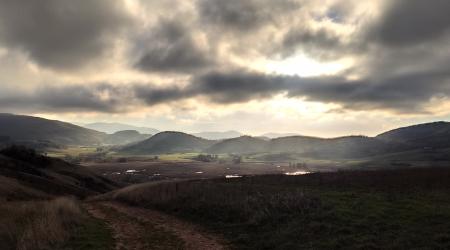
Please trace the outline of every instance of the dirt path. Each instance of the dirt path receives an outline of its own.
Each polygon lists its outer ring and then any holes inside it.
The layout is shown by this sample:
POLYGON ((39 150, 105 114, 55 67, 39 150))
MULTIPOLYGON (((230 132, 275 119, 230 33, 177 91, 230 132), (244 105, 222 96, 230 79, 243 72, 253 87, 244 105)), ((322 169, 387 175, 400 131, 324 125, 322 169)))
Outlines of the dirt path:
POLYGON ((196 226, 160 212, 152 210, 127 206, 119 203, 107 202, 97 202, 93 203, 88 203, 84 206, 92 216, 105 221, 111 226, 116 243, 116 250, 172 249, 203 250, 213 250, 226 249, 219 238, 201 231, 196 226))

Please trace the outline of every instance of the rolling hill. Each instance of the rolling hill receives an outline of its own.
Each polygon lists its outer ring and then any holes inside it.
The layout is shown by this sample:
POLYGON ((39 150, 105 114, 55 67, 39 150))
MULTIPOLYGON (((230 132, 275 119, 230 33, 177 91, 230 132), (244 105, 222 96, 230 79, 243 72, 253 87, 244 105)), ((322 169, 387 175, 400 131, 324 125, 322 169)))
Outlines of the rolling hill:
POLYGON ((155 134, 159 132, 159 130, 152 128, 144 127, 140 127, 126 124, 118 123, 113 123, 100 122, 96 123, 92 123, 84 125, 83 126, 83 127, 103 132, 110 134, 113 134, 120 131, 131 130, 133 130, 137 131, 142 134, 155 134))
POLYGON ((212 141, 190 135, 185 133, 168 131, 169 132, 162 132, 155 135, 144 141, 125 147, 120 151, 125 153, 146 154, 178 153, 191 152, 201 152, 212 145, 215 141, 212 141))
POLYGON ((33 150, 22 147, 15 146, 0 151, 0 197, 9 200, 24 200, 36 198, 48 198, 53 196, 66 195, 73 195, 79 197, 85 197, 89 195, 98 194, 112 190, 120 186, 116 183, 95 174, 85 167, 70 164, 61 160, 43 156, 36 154, 33 150))
POLYGON ((271 140, 269 152, 286 152, 299 153, 308 156, 322 158, 355 158, 371 156, 391 152, 403 149, 397 143, 391 142, 391 143, 382 141, 378 139, 364 136, 350 136, 326 139, 322 138, 299 136, 294 136, 292 137, 284 137, 271 140))
POLYGON ((231 154, 245 154, 250 153, 263 152, 267 151, 268 146, 269 142, 265 140, 259 138, 247 136, 241 136, 241 137, 224 140, 215 144, 206 150, 207 153, 218 154, 228 153, 231 154))
POLYGON ((68 123, 54 120, 50 120, 42 118, 29 116, 8 114, 0 114, 0 137, 3 142, 17 143, 21 141, 26 142, 35 141, 33 142, 46 141, 63 145, 94 145, 101 144, 106 134, 104 133, 85 128, 68 123))
MULTIPOLYGON (((335 138, 324 138, 301 136, 291 136, 275 138, 242 136, 223 140, 210 140, 180 132, 162 132, 151 137, 147 134, 142 134, 135 130, 126 130, 108 134, 85 128, 64 122, 29 116, 6 114, 0 114, 0 145, 18 144, 31 146, 35 148, 49 148, 61 145, 92 146, 107 144, 108 145, 126 145, 119 151, 132 154, 158 154, 169 153, 202 152, 216 154, 235 154, 268 153, 274 154, 285 153, 293 153, 304 156, 319 158, 356 158, 418 150, 440 150, 450 148, 450 122, 438 122, 422 124, 400 128, 385 132, 375 137, 355 136, 350 136, 335 138)), ((209 138, 219 138, 238 135, 241 133, 234 131, 226 132, 209 132, 194 134, 209 138)), ((107 123, 97 123, 109 126, 116 125, 107 123)))
POLYGON ((396 129, 381 134, 375 137, 383 141, 400 143, 412 149, 427 148, 450 148, 450 122, 440 122, 428 123, 415 125, 396 129))

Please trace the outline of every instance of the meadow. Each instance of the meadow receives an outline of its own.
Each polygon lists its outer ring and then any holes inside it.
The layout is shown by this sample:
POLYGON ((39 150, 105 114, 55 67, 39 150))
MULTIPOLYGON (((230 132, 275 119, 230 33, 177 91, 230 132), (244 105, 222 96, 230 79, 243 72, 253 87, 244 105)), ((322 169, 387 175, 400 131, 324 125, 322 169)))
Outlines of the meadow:
POLYGON ((450 248, 450 169, 434 168, 432 169, 406 169, 371 171, 350 171, 331 173, 320 173, 301 176, 286 176, 278 175, 241 178, 152 183, 132 186, 101 196, 100 199, 120 201, 131 205, 157 209, 204 226, 213 232, 221 234, 237 249, 444 249, 450 248))

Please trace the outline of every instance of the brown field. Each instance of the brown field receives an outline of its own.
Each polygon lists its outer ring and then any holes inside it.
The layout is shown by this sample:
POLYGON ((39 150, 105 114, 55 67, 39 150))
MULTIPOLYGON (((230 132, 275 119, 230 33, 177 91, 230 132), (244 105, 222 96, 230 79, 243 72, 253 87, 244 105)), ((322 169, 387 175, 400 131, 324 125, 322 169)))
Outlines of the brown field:
MULTIPOLYGON (((155 181, 179 179, 200 179, 219 178, 229 176, 246 176, 272 174, 282 174, 306 171, 311 171, 301 167, 291 166, 287 163, 243 163, 239 164, 225 163, 208 163, 191 161, 181 162, 157 161, 131 161, 123 163, 84 163, 83 165, 88 167, 97 173, 116 181, 128 183, 141 183, 151 181, 155 181)), ((328 169, 319 169, 323 171, 328 169)))

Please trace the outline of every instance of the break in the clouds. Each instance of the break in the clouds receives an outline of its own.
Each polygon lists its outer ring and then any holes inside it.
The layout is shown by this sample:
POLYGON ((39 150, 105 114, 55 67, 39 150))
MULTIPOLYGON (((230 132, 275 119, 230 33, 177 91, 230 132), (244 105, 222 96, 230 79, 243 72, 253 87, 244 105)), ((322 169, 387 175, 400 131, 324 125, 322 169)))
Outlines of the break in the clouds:
MULTIPOLYGON (((137 113, 151 111, 177 117, 175 109, 188 105, 182 110, 195 110, 182 120, 194 120, 213 109, 222 113, 235 113, 254 105, 261 108, 270 103, 296 103, 300 108, 312 104, 352 113, 385 112, 396 118, 398 114, 417 116, 442 114, 450 94, 450 19, 447 13, 450 6, 447 0, 375 0, 371 1, 339 0, 314 1, 298 0, 188 0, 149 1, 139 0, 83 0, 79 1, 57 0, 28 1, 18 0, 0 0, 0 66, 7 68, 11 75, 0 75, 0 100, 2 111, 62 113, 73 112, 88 112, 92 114, 137 113)), ((332 111, 326 108, 318 108, 326 118, 332 111)))

